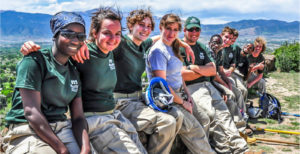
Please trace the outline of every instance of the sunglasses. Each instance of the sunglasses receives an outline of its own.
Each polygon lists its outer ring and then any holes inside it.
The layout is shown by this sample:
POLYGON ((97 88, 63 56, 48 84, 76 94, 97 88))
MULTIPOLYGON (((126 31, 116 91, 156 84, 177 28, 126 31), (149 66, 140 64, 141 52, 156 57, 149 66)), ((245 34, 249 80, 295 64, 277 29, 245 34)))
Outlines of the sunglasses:
POLYGON ((200 30, 200 28, 196 28, 198 27, 194 28, 187 29, 187 31, 192 32, 194 31, 199 32, 200 30))
POLYGON ((60 35, 64 37, 69 39, 73 39, 77 38, 78 40, 82 42, 85 41, 86 37, 86 34, 82 32, 80 33, 75 32, 70 30, 64 29, 63 28, 60 32, 60 35))

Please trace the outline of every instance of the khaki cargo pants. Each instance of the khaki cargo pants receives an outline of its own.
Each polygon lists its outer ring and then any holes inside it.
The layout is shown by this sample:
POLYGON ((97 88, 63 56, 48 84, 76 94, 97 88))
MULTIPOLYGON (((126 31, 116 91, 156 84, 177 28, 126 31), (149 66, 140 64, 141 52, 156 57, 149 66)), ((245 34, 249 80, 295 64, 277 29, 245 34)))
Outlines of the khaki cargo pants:
POLYGON ((155 154, 168 154, 170 151, 174 140, 176 135, 181 128, 183 119, 183 113, 176 111, 179 109, 173 108, 167 113, 157 111, 153 109, 148 106, 138 98, 116 98, 117 102, 116 108, 122 112, 126 118, 128 118, 134 126, 138 132, 143 132, 149 135, 149 137, 147 145, 147 149, 148 153, 155 154))
MULTIPOLYGON (((49 144, 45 143, 44 141, 40 139, 29 125, 28 123, 24 123, 20 124, 11 124, 8 132, 4 138, 3 141, 5 145, 4 146, 5 153, 10 154, 23 154, 27 153, 44 154, 56 154, 56 153, 49 144)), ((70 121, 64 121, 60 122, 52 123, 49 124, 53 131, 58 137, 66 146, 71 154, 79 154, 80 152, 80 148, 79 148, 72 131, 72 125, 70 121)))
POLYGON ((94 115, 86 116, 87 123, 88 121, 90 143, 91 142, 93 150, 97 153, 108 154, 112 153, 129 154, 143 154, 147 153, 140 141, 137 134, 136 130, 129 120, 124 117, 122 113, 118 110, 114 110, 113 113, 100 115, 97 111, 94 115))
POLYGON ((183 142, 187 147, 191 153, 196 154, 204 153, 207 154, 211 154, 215 153, 213 149, 211 147, 209 143, 208 138, 202 126, 199 122, 194 116, 194 115, 190 113, 185 109, 181 106, 183 105, 174 104, 174 106, 180 110, 183 114, 184 116, 182 126, 178 134, 183 142))
MULTIPOLYGON (((198 83, 187 86, 195 102, 194 107, 193 113, 198 113, 202 112, 206 113, 209 117, 210 123, 209 133, 209 137, 211 141, 211 145, 213 146, 218 153, 242 153, 248 150, 247 144, 245 140, 240 136, 238 131, 232 119, 232 117, 223 99, 220 94, 210 82, 201 82, 203 83, 198 83)), ((199 116, 194 116, 203 124, 201 117, 199 120, 199 116)), ((206 122, 208 121, 203 121, 206 122)))
POLYGON ((235 70, 232 74, 231 76, 234 80, 236 87, 241 91, 245 102, 247 101, 248 92, 247 87, 247 82, 243 80, 243 76, 241 76, 238 70, 235 70))
POLYGON ((174 140, 177 133, 181 138, 182 140, 192 153, 213 153, 213 152, 209 144, 202 127, 199 122, 195 119, 193 115, 189 113, 179 105, 175 104, 172 107, 167 113, 160 112, 148 107, 145 103, 140 100, 136 99, 120 99, 119 97, 118 101, 117 106, 130 120, 136 127, 138 131, 143 131, 150 135, 149 143, 147 148, 149 153, 159 153, 168 154, 170 151, 174 140))
MULTIPOLYGON (((258 88, 258 91, 261 93, 265 93, 266 91, 266 83, 264 79, 262 77, 258 82, 253 85, 254 88, 258 88)), ((257 76, 256 74, 252 72, 248 80, 248 84, 249 83, 254 80, 257 76)))
POLYGON ((214 83, 216 84, 224 90, 227 96, 227 100, 226 104, 229 111, 236 126, 239 131, 240 132, 245 133, 246 126, 247 122, 245 121, 243 116, 241 112, 241 108, 238 107, 240 106, 244 106, 245 104, 241 96, 242 95, 240 91, 234 86, 232 86, 232 90, 231 90, 220 84, 216 82, 214 83), (236 94, 240 96, 238 96, 238 101, 236 101, 236 94), (235 92, 237 93, 234 93, 235 92))

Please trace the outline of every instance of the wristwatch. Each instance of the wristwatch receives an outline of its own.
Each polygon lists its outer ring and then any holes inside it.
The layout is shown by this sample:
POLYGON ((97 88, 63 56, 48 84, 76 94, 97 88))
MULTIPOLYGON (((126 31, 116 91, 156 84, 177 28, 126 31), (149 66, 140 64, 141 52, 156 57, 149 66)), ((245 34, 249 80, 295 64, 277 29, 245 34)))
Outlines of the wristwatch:
POLYGON ((186 70, 191 70, 190 65, 186 67, 188 69, 186 70))

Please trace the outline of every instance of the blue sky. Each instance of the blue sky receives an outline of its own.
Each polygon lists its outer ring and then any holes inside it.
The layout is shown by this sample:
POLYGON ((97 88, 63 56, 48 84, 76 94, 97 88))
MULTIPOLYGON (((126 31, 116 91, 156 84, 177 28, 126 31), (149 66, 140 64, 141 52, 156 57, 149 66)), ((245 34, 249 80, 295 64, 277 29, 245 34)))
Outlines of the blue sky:
POLYGON ((9 0, 1 3, 0 10, 14 10, 24 12, 53 14, 59 11, 65 10, 66 11, 84 11, 96 8, 102 5, 110 6, 115 4, 120 7, 121 10, 125 12, 134 9, 142 7, 150 7, 155 15, 160 16, 171 11, 180 15, 184 18, 191 15, 197 16, 205 24, 218 24, 245 19, 274 19, 288 21, 300 21, 300 0, 111 0, 113 1, 105 0, 9 0))

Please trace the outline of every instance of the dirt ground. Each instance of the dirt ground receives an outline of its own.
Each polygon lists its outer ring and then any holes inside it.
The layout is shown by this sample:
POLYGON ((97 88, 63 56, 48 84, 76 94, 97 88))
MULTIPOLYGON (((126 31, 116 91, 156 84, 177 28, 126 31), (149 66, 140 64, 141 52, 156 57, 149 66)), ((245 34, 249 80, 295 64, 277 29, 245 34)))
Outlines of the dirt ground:
MULTIPOLYGON (((267 92, 273 95, 278 98, 281 104, 282 108, 282 112, 294 113, 295 114, 300 114, 300 99, 299 101, 300 93, 300 78, 299 73, 284 73, 274 72, 267 75, 270 76, 266 78, 267 92)), ((276 140, 292 142, 298 143, 298 145, 291 145, 280 143, 274 143, 261 141, 257 141, 256 144, 250 145, 249 146, 251 150, 256 151, 264 150, 266 153, 287 154, 293 154, 300 153, 300 148, 299 143, 300 135, 294 135, 274 133, 272 132, 255 131, 252 137, 257 138, 262 138, 276 140)), ((278 130, 282 130, 296 132, 300 132, 300 117, 290 116, 282 116, 284 120, 279 124, 277 120, 260 118, 258 119, 253 119, 249 120, 249 124, 260 128, 264 128, 278 130)), ((258 106, 259 99, 257 95, 253 94, 248 99, 253 102, 254 106, 258 106)))

